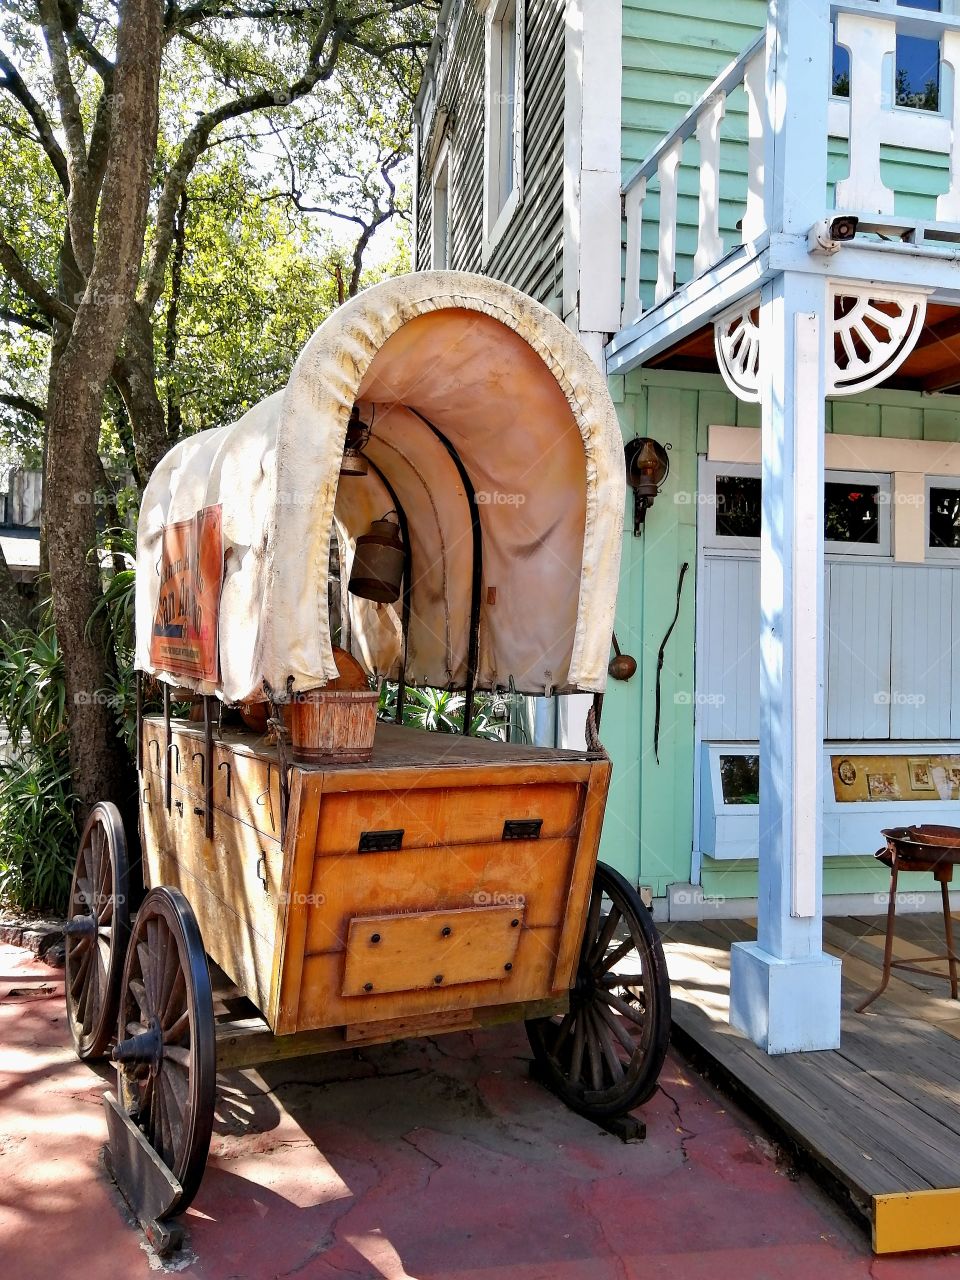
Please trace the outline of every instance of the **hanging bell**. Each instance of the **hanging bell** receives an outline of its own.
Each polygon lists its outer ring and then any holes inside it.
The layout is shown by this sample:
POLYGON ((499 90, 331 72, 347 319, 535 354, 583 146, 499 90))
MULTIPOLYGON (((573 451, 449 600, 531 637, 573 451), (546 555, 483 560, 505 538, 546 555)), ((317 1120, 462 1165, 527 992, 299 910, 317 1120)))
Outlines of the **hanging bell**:
POLYGON ((348 589, 353 595, 379 603, 393 603, 400 597, 404 566, 404 546, 400 535, 399 522, 395 523, 388 518, 396 512, 388 512, 386 516, 373 522, 369 532, 357 538, 353 563, 348 589))

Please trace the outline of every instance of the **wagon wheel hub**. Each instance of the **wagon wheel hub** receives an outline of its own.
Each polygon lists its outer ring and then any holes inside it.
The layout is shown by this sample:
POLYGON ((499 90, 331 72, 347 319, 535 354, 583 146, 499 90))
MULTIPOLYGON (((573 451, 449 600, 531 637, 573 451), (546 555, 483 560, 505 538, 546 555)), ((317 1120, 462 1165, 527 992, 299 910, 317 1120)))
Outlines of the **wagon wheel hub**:
POLYGON ((148 1064, 153 1075, 158 1071, 163 1058, 163 1036, 159 1019, 155 1015, 145 1030, 118 1043, 114 1048, 111 1056, 113 1061, 123 1064, 148 1064))

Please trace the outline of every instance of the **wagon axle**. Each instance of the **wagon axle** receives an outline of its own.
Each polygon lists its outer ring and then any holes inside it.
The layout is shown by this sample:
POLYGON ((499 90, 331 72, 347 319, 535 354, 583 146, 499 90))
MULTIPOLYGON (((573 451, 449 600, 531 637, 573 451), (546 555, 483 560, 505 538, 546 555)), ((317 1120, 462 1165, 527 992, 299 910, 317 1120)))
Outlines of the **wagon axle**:
POLYGON ((161 1025, 158 1018, 154 1015, 148 1028, 118 1043, 112 1050, 111 1059, 119 1064, 148 1063, 156 1070, 163 1056, 163 1035, 161 1025))

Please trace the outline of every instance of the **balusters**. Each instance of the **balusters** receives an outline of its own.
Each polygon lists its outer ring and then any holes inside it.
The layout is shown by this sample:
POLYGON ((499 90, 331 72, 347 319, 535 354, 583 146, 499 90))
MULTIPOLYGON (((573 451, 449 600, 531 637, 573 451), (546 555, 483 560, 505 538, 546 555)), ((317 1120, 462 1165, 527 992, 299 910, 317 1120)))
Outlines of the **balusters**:
POLYGON ((883 184, 880 174, 881 133, 883 124, 885 59, 896 55, 896 22, 861 14, 839 13, 837 17, 837 41, 850 52, 849 176, 837 183, 835 205, 839 211, 885 215, 894 213, 894 192, 883 184))
POLYGON ((726 94, 718 92, 698 118, 696 132, 699 148, 700 180, 698 245, 693 266, 695 277, 707 271, 723 256, 723 244, 719 228, 720 156, 720 127, 726 110, 726 94))
POLYGON ((622 327, 626 328, 638 321, 642 314, 640 291, 642 214, 648 180, 642 178, 627 191, 624 198, 624 207, 626 222, 626 247, 624 301, 622 316, 622 327))
POLYGON ((660 224, 658 270, 655 292, 655 300, 658 304, 667 298, 675 289, 675 276, 677 237, 678 175, 683 143, 681 138, 677 138, 664 152, 658 163, 660 224))
POLYGON ((764 201, 764 112, 765 90, 765 54, 761 50, 751 60, 747 66, 744 77, 744 87, 748 102, 748 186, 746 207, 741 226, 742 241, 746 244, 758 238, 766 228, 764 201))

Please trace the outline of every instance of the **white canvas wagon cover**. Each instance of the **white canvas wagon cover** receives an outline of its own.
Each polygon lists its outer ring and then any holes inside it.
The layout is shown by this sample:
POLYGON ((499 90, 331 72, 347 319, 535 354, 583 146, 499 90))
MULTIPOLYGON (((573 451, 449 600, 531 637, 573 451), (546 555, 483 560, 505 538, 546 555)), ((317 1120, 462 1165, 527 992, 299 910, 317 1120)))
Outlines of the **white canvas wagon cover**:
POLYGON ((625 488, 621 433, 604 379, 578 340, 551 311, 505 284, 469 273, 428 272, 393 279, 364 292, 335 311, 306 342, 285 388, 254 407, 235 424, 199 433, 176 445, 160 463, 145 490, 139 525, 136 586, 137 666, 174 683, 235 701, 261 696, 265 683, 278 695, 319 687, 337 676, 329 611, 331 537, 335 537, 346 584, 356 538, 393 507, 402 507, 410 531, 410 616, 404 656, 400 605, 378 605, 343 592, 344 624, 341 639, 371 673, 396 679, 404 657, 407 682, 453 688, 466 687, 474 570, 474 513, 480 517, 479 648, 475 687, 541 693, 563 690, 601 691, 605 684, 618 580, 625 488), (151 663, 151 639, 157 615, 163 528, 219 506, 224 565, 219 611, 219 681, 186 676, 151 663), (364 452, 373 465, 365 478, 339 475, 347 427, 354 403, 372 430, 364 452), (473 488, 472 501, 454 454, 473 488))

